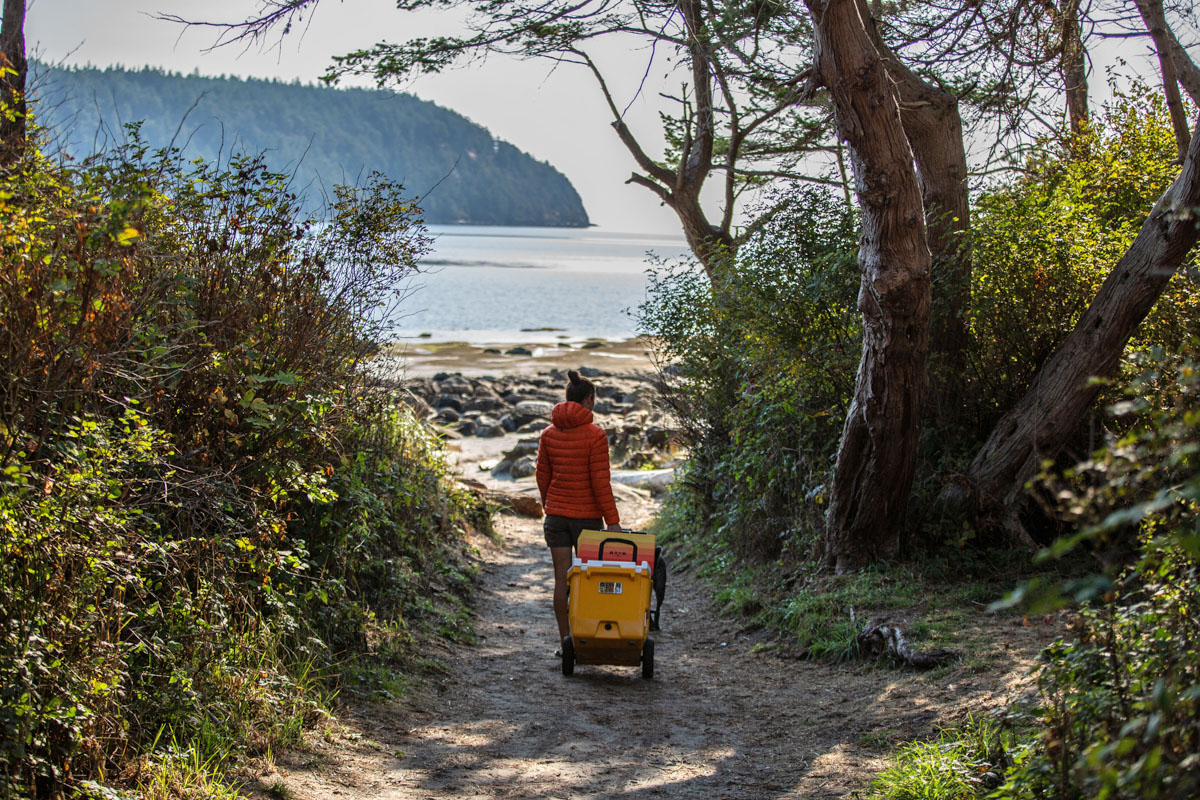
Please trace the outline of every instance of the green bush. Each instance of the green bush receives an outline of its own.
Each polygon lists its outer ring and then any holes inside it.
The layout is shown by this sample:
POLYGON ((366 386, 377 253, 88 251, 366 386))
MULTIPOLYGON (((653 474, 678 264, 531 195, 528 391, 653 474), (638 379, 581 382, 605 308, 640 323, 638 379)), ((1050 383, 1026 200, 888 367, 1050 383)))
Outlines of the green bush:
POLYGON ((394 301, 424 244, 418 212, 397 186, 373 177, 362 189, 338 188, 326 219, 306 218, 286 176, 270 173, 256 157, 236 157, 223 165, 184 161, 174 152, 150 153, 134 134, 131 144, 77 166, 55 163, 35 153, 0 177, 0 261, 7 267, 0 289, 0 721, 0 797, 54 798, 115 781, 217 780, 227 758, 295 741, 303 726, 321 715, 346 660, 404 640, 391 634, 431 614, 425 599, 440 588, 450 604, 467 589, 461 534, 486 521, 479 508, 448 481, 437 440, 406 411, 394 405, 367 367, 385 331, 380 307, 394 301))
MULTIPOLYGON (((1054 484, 1064 512, 1078 524, 1080 533, 1057 542, 1046 554, 1059 557, 1088 545, 1110 565, 1105 571, 1065 587, 1027 588, 1025 594, 1040 604, 1062 603, 1060 592, 1084 601, 1073 626, 1074 636, 1045 650, 1039 671, 1037 703, 1015 715, 1038 733, 1026 747, 1006 787, 1006 797, 1191 797, 1200 792, 1200 621, 1200 537, 1197 512, 1200 499, 1200 411, 1196 404, 1200 373, 1187 362, 1176 373, 1166 407, 1149 413, 1145 422, 1054 484)), ((1145 407, 1138 383, 1116 412, 1145 407)), ((1146 383, 1162 385, 1161 376, 1151 373, 1146 383)))
MULTIPOLYGON (((1178 173, 1176 143, 1162 97, 1142 92, 1118 97, 1083 134, 1045 143, 1017 180, 987 189, 973 207, 972 253, 974 265, 969 320, 971 339, 968 362, 971 403, 965 414, 975 437, 987 436, 993 423, 1025 393, 1038 369, 1067 336, 1117 262, 1133 242, 1153 204, 1178 173)), ((1177 352, 1200 332, 1200 307, 1193 280, 1183 273, 1175 276, 1130 345, 1131 352, 1158 346, 1177 352)), ((1131 379, 1142 370, 1125 366, 1120 382, 1131 379)))
POLYGON ((739 555, 771 559, 813 527, 852 389, 861 333, 857 308, 856 222, 848 206, 824 192, 798 190, 764 228, 740 250, 734 263, 720 271, 717 291, 695 263, 672 264, 650 275, 647 303, 640 307, 639 327, 657 340, 661 357, 674 363, 666 397, 689 440, 691 455, 685 480, 670 502, 694 510, 678 523, 681 531, 712 531, 739 555))

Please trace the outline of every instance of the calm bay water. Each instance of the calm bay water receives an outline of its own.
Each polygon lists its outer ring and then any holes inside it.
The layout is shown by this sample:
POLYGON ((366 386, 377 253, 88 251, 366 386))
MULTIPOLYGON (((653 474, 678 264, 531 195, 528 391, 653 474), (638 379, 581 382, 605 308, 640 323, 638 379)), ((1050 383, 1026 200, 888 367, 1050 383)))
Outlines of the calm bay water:
POLYGON ((430 231, 436 238, 432 251, 422 262, 422 273, 411 281, 412 292, 397 314, 397 337, 403 340, 460 341, 480 344, 593 338, 620 339, 635 335, 634 319, 629 315, 645 298, 647 251, 669 259, 688 252, 682 237, 622 233, 598 229, 519 228, 480 226, 431 226, 430 231), (530 331, 539 328, 556 328, 552 331, 530 331))

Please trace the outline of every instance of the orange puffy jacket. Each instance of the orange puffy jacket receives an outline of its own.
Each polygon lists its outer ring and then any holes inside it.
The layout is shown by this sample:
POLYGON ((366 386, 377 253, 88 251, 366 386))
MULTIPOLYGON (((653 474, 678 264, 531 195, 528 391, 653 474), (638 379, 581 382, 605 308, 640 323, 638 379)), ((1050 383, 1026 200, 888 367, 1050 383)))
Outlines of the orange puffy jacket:
POLYGON ((609 453, 607 436, 600 427, 592 423, 593 413, 580 403, 568 401, 555 405, 551 417, 552 425, 543 430, 540 438, 536 474, 537 481, 546 514, 578 519, 603 518, 607 525, 616 525, 619 519, 610 483, 609 453))

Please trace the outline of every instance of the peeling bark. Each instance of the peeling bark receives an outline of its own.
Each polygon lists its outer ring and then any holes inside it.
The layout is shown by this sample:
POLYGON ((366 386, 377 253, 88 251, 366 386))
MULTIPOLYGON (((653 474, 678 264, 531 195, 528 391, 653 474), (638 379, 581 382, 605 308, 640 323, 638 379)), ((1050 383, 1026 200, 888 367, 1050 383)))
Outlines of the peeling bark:
MULTIPOLYGON (((932 258, 933 295, 938 299, 930 321, 929 347, 932 375, 932 402, 943 408, 957 409, 968 337, 965 318, 969 296, 972 265, 966 239, 970 229, 970 208, 967 179, 968 171, 958 99, 951 93, 926 81, 906 65, 887 47, 872 19, 868 31, 898 90, 902 123, 914 157, 924 210, 927 242, 932 258)), ((860 0, 860 13, 869 18, 860 0)))
POLYGON ((860 567, 872 559, 895 552, 913 478, 924 395, 930 307, 930 256, 926 238, 921 192, 913 166, 913 154, 903 128, 896 88, 868 32, 857 0, 805 0, 815 27, 815 70, 833 98, 838 133, 848 144, 863 221, 858 260, 862 275, 858 304, 863 316, 863 348, 854 395, 844 427, 835 468, 826 531, 827 558, 839 572, 860 567))

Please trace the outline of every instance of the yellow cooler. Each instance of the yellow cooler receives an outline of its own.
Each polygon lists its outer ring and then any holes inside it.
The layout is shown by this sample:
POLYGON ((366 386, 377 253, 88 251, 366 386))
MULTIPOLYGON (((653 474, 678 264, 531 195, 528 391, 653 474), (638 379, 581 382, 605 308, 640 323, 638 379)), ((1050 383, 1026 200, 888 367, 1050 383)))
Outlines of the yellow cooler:
POLYGON ((643 678, 653 677, 653 641, 648 639, 655 545, 655 536, 648 534, 585 531, 581 534, 578 546, 579 557, 575 558, 568 574, 570 635, 562 642, 563 675, 572 675, 575 664, 641 665, 643 678))

